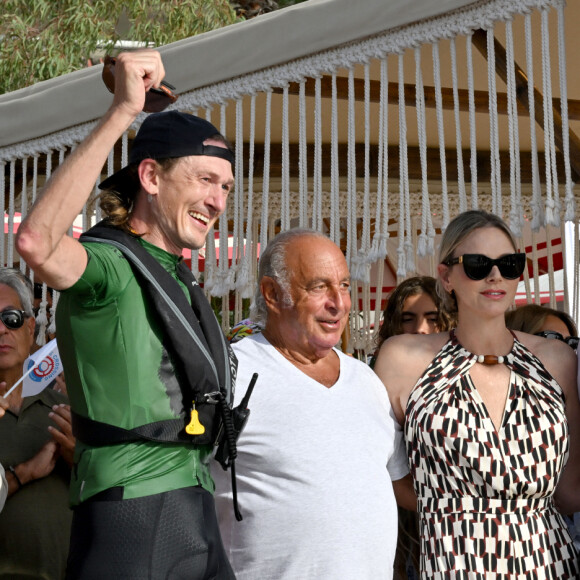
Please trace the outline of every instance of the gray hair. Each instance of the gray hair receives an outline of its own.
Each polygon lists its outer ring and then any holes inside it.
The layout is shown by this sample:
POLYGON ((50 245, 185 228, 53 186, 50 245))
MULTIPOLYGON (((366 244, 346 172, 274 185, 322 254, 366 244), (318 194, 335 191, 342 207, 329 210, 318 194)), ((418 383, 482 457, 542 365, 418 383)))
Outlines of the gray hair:
POLYGON ((28 278, 17 269, 4 267, 0 267, 0 284, 4 284, 14 290, 18 296, 23 310, 27 316, 33 317, 33 286, 29 278, 28 278))
POLYGON ((250 318, 254 322, 264 326, 268 314, 265 301, 262 295, 260 286, 263 278, 267 276, 276 280, 282 290, 284 306, 289 307, 293 304, 290 288, 290 275, 286 263, 286 254, 287 248, 292 241, 301 237, 314 237, 329 240, 327 236, 315 230, 307 228, 295 228, 279 233, 269 242, 265 251, 260 255, 259 262, 258 279, 253 301, 250 310, 250 318))
MULTIPOLYGON (((453 254, 456 249, 462 242, 466 238, 474 231, 481 228, 496 228, 503 232, 508 238, 514 250, 517 250, 517 246, 514 236, 506 223, 497 215, 481 210, 470 210, 457 215, 448 225, 442 237, 440 245, 438 263, 441 264, 454 257, 453 254)), ((448 293, 443 286, 441 278, 438 278, 436 288, 445 308, 450 312, 455 312, 457 308, 456 302, 454 296, 448 293)))

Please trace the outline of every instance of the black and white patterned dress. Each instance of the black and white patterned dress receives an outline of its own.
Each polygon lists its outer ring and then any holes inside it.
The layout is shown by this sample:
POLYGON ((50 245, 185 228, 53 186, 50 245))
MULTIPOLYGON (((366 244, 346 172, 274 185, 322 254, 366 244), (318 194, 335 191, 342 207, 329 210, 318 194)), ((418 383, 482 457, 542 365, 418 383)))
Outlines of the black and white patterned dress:
POLYGON ((553 493, 568 456, 568 430, 561 388, 536 357, 516 339, 504 363, 511 370, 509 391, 500 428, 496 429, 470 377, 469 371, 477 357, 462 347, 452 332, 450 340, 445 344, 411 392, 406 411, 405 432, 411 472, 418 498, 421 523, 421 577, 426 580, 460 579, 465 580, 559 580, 580 578, 578 558, 563 520, 553 505, 553 493))

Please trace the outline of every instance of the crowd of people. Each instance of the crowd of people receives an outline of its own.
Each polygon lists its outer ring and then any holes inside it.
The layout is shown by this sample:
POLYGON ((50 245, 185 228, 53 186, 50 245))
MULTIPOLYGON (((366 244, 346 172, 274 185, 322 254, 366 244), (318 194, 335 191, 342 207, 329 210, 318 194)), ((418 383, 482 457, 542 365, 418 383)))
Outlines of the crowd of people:
MULTIPOLYGON (((387 304, 382 315, 382 320, 377 337, 377 353, 388 338, 402 334, 429 334, 449 331, 454 325, 454 313, 444 307, 436 288, 436 279, 430 276, 415 276, 405 280, 395 287, 388 297, 387 304)), ((397 549, 394 567, 394 579, 399 580, 415 580, 419 573, 419 524, 416 510, 410 511, 399 505, 399 519, 397 549)), ((376 354, 371 361, 371 365, 374 369, 376 361, 376 354)))
POLYGON ((144 49, 116 58, 114 99, 105 116, 51 177, 17 233, 17 250, 36 276, 58 292, 57 337, 67 382, 28 397, 16 385, 35 339, 32 285, 19 270, 0 268, 0 396, 0 423, 0 578, 93 579, 386 579, 578 579, 580 566, 570 530, 580 506, 580 406, 577 384, 577 328, 569 315, 541 306, 513 307, 517 284, 527 264, 505 222, 481 209, 463 212, 451 221, 441 238, 437 277, 419 276, 401 282, 387 300, 372 366, 337 349, 351 309, 349 270, 342 250, 324 234, 310 229, 292 229, 274 236, 260 256, 258 280, 250 316, 226 338, 196 280, 180 258, 183 248, 200 248, 225 207, 234 180, 232 146, 210 122, 188 113, 160 112, 147 116, 134 140, 128 164, 101 183, 103 220, 76 241, 66 233, 90 196, 111 148, 144 108, 148 92, 160 85, 165 72, 158 52, 144 49))
POLYGON ((72 516, 68 500, 68 494, 75 442, 71 432, 70 411, 67 397, 53 388, 48 388, 33 396, 23 396, 23 383, 17 384, 23 373, 23 366, 33 348, 35 335, 32 284, 19 270, 0 268, 0 395, 13 391, 6 399, 2 397, 4 415, 0 422, 0 463, 4 466, 7 500, 0 516, 0 578, 63 578, 66 567, 72 516))

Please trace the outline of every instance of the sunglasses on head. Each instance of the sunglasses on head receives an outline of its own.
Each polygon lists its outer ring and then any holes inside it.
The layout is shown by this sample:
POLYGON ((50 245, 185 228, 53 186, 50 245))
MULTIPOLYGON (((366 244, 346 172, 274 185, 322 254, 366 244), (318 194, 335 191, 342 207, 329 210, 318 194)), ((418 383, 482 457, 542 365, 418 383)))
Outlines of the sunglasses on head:
POLYGON ((13 330, 18 329, 22 327, 27 316, 25 312, 21 310, 14 309, 4 310, 5 311, 0 312, 0 319, 6 328, 13 330))
MULTIPOLYGON (((158 88, 151 88, 146 94, 145 102, 143 112, 161 112, 178 99, 178 95, 174 93, 175 87, 163 80, 158 88)), ((116 58, 107 55, 104 60, 104 65, 102 73, 102 78, 104 83, 109 91, 114 94, 115 88, 115 70, 116 58)))
POLYGON ((556 331, 547 330, 536 333, 536 337, 537 336, 543 337, 549 339, 554 339, 562 341, 569 345, 569 346, 575 350, 578 348, 579 341, 580 341, 579 337, 573 337, 571 336, 564 338, 562 334, 556 331))
POLYGON ((494 265, 497 266, 502 276, 506 279, 512 280, 520 277, 525 269, 526 261, 526 253, 512 253, 496 259, 492 259, 482 254, 464 254, 458 257, 448 259, 443 264, 449 266, 462 263, 466 276, 473 280, 481 280, 487 277, 490 273, 494 265))

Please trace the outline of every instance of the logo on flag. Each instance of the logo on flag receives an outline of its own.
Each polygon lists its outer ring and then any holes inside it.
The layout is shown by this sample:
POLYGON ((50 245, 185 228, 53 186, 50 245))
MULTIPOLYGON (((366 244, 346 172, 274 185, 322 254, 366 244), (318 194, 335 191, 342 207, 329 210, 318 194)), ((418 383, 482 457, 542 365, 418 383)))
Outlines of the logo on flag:
POLYGON ((39 382, 46 380, 52 381, 58 374, 56 371, 60 366, 60 359, 58 354, 52 356, 48 356, 39 363, 36 367, 34 361, 30 360, 29 363, 28 368, 34 367, 29 376, 32 381, 39 382))

